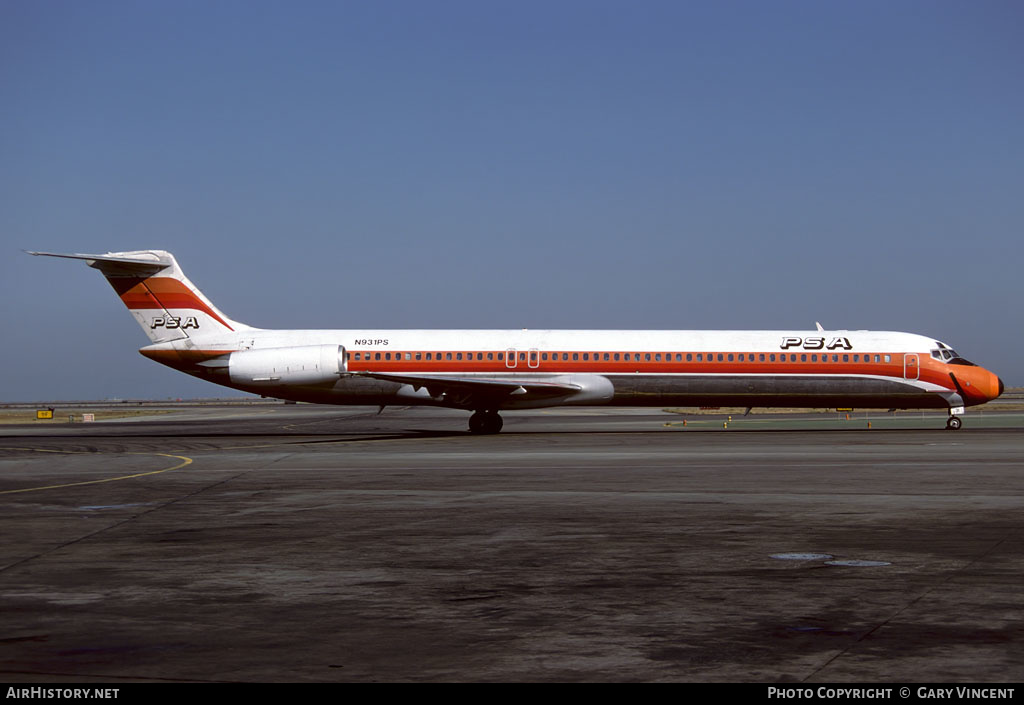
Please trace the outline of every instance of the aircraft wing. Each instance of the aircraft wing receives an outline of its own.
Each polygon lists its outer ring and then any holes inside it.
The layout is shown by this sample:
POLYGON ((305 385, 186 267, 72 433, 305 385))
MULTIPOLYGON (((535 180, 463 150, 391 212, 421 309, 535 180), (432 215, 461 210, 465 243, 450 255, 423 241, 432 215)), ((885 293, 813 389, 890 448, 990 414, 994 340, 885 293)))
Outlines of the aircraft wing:
POLYGON ((360 371, 355 371, 350 374, 410 385, 417 391, 424 387, 430 395, 451 405, 469 408, 488 408, 497 405, 507 397, 513 396, 526 400, 554 399, 569 396, 581 391, 582 386, 558 380, 537 380, 532 378, 459 376, 449 375, 426 375, 360 371))

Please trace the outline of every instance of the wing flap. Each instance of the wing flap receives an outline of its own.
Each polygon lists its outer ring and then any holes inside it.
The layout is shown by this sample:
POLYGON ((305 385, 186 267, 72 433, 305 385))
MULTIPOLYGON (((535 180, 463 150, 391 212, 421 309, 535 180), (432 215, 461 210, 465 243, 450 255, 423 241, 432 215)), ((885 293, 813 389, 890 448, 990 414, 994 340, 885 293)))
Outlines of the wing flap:
POLYGON ((445 375, 422 375, 363 371, 350 374, 410 385, 417 391, 424 387, 430 396, 454 405, 472 408, 480 406, 495 405, 508 396, 519 396, 533 400, 559 398, 577 393, 583 388, 579 385, 556 380, 540 380, 513 376, 497 378, 483 377, 464 377, 445 375))

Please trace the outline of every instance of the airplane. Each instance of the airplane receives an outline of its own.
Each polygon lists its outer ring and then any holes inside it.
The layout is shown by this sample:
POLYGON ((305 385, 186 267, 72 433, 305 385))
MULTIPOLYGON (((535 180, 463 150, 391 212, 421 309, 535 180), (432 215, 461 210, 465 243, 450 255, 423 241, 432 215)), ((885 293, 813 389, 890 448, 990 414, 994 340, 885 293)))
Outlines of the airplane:
POLYGON ((138 351, 145 357, 210 382, 263 396, 324 404, 365 405, 430 405, 470 411, 469 430, 477 434, 497 434, 504 424, 498 411, 576 405, 651 407, 678 406, 753 407, 948 409, 947 429, 960 429, 965 407, 988 402, 1003 394, 1004 384, 995 374, 961 357, 953 348, 931 337, 903 332, 824 330, 819 323, 814 331, 524 330, 275 330, 255 328, 227 317, 189 281, 169 251, 140 250, 99 254, 67 254, 27 251, 31 255, 80 259, 103 274, 152 342, 138 351))

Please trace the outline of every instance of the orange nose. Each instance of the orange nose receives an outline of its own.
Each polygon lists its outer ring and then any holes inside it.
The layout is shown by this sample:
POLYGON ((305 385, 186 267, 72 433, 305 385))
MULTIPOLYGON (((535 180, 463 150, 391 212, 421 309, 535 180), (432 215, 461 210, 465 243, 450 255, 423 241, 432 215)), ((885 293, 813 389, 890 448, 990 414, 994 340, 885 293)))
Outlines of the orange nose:
POLYGON ((985 401, 989 401, 1002 395, 1004 389, 1004 385, 1001 379, 993 373, 986 370, 983 379, 978 379, 979 391, 983 392, 986 398, 985 401), (982 383, 986 386, 981 387, 982 383))
POLYGON ((964 396, 964 401, 969 405, 981 404, 996 398, 1002 394, 1004 389, 1002 381, 997 375, 981 367, 966 367, 957 372, 955 376, 960 386, 959 389, 964 396))

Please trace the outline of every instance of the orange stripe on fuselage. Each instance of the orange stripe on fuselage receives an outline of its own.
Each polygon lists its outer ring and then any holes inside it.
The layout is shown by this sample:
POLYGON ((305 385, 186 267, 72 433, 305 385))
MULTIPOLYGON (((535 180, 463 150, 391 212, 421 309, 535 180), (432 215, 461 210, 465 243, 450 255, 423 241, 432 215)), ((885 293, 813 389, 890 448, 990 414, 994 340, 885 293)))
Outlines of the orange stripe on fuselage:
MULTIPOLYGON (((592 374, 682 374, 711 375, 775 374, 792 375, 869 375, 913 382, 919 380, 955 391, 947 367, 919 354, 919 369, 916 377, 904 377, 904 354, 889 352, 890 362, 819 361, 815 362, 790 360, 796 354, 788 353, 786 361, 676 361, 674 352, 650 352, 652 356, 660 354, 674 359, 646 360, 647 352, 641 352, 643 360, 544 360, 539 351, 536 358, 517 359, 515 367, 509 367, 504 359, 480 360, 353 359, 356 351, 363 357, 380 352, 382 359, 387 354, 404 358, 406 351, 359 350, 351 352, 348 362, 349 371, 363 371, 404 373, 536 373, 559 374, 587 373, 592 374)), ((504 351, 481 351, 486 355, 508 354, 504 351)), ((973 375, 973 368, 961 368, 964 375, 973 375)), ((436 358, 448 351, 431 351, 436 358)), ((635 356, 637 352, 631 351, 622 355, 635 356)), ((412 356, 426 353, 411 351, 412 356)), ((558 351, 553 355, 560 356, 563 351, 558 351)), ((453 357, 461 351, 452 351, 453 357)), ((851 359, 854 353, 845 353, 851 359)), ((710 356, 718 353, 701 353, 710 356)), ((743 353, 751 356, 758 353, 743 353)))
POLYGON ((178 280, 166 277, 152 277, 145 279, 130 277, 108 279, 126 306, 132 310, 161 309, 188 309, 200 311, 215 319, 227 328, 233 330, 230 326, 191 290, 178 280))
MULTIPOLYGON (((965 395, 967 405, 979 404, 999 396, 999 380, 992 372, 980 367, 945 364, 918 353, 919 374, 916 380, 904 378, 904 353, 889 353, 891 362, 823 362, 784 361, 768 362, 753 361, 691 362, 668 360, 657 361, 615 360, 542 360, 538 351, 538 367, 529 367, 527 360, 517 360, 517 367, 507 367, 504 360, 424 360, 387 359, 375 360, 354 359, 354 352, 366 357, 380 352, 383 359, 387 351, 351 351, 347 364, 349 372, 383 372, 425 374, 467 373, 564 374, 583 373, 617 375, 645 374, 732 375, 865 376, 882 377, 897 381, 919 381, 933 384, 951 391, 956 391, 949 374, 955 374, 965 395)), ((230 354, 234 350, 213 350, 141 349, 140 353, 155 361, 186 372, 195 372, 194 366, 201 362, 230 354)), ((506 351, 473 351, 496 356, 506 351)), ((390 355, 405 357, 405 351, 397 352, 390 351, 390 355)), ((446 351, 431 351, 432 355, 444 355, 446 351)), ((410 356, 427 353, 410 351, 410 356)), ((452 351, 453 357, 460 351, 452 351)))

